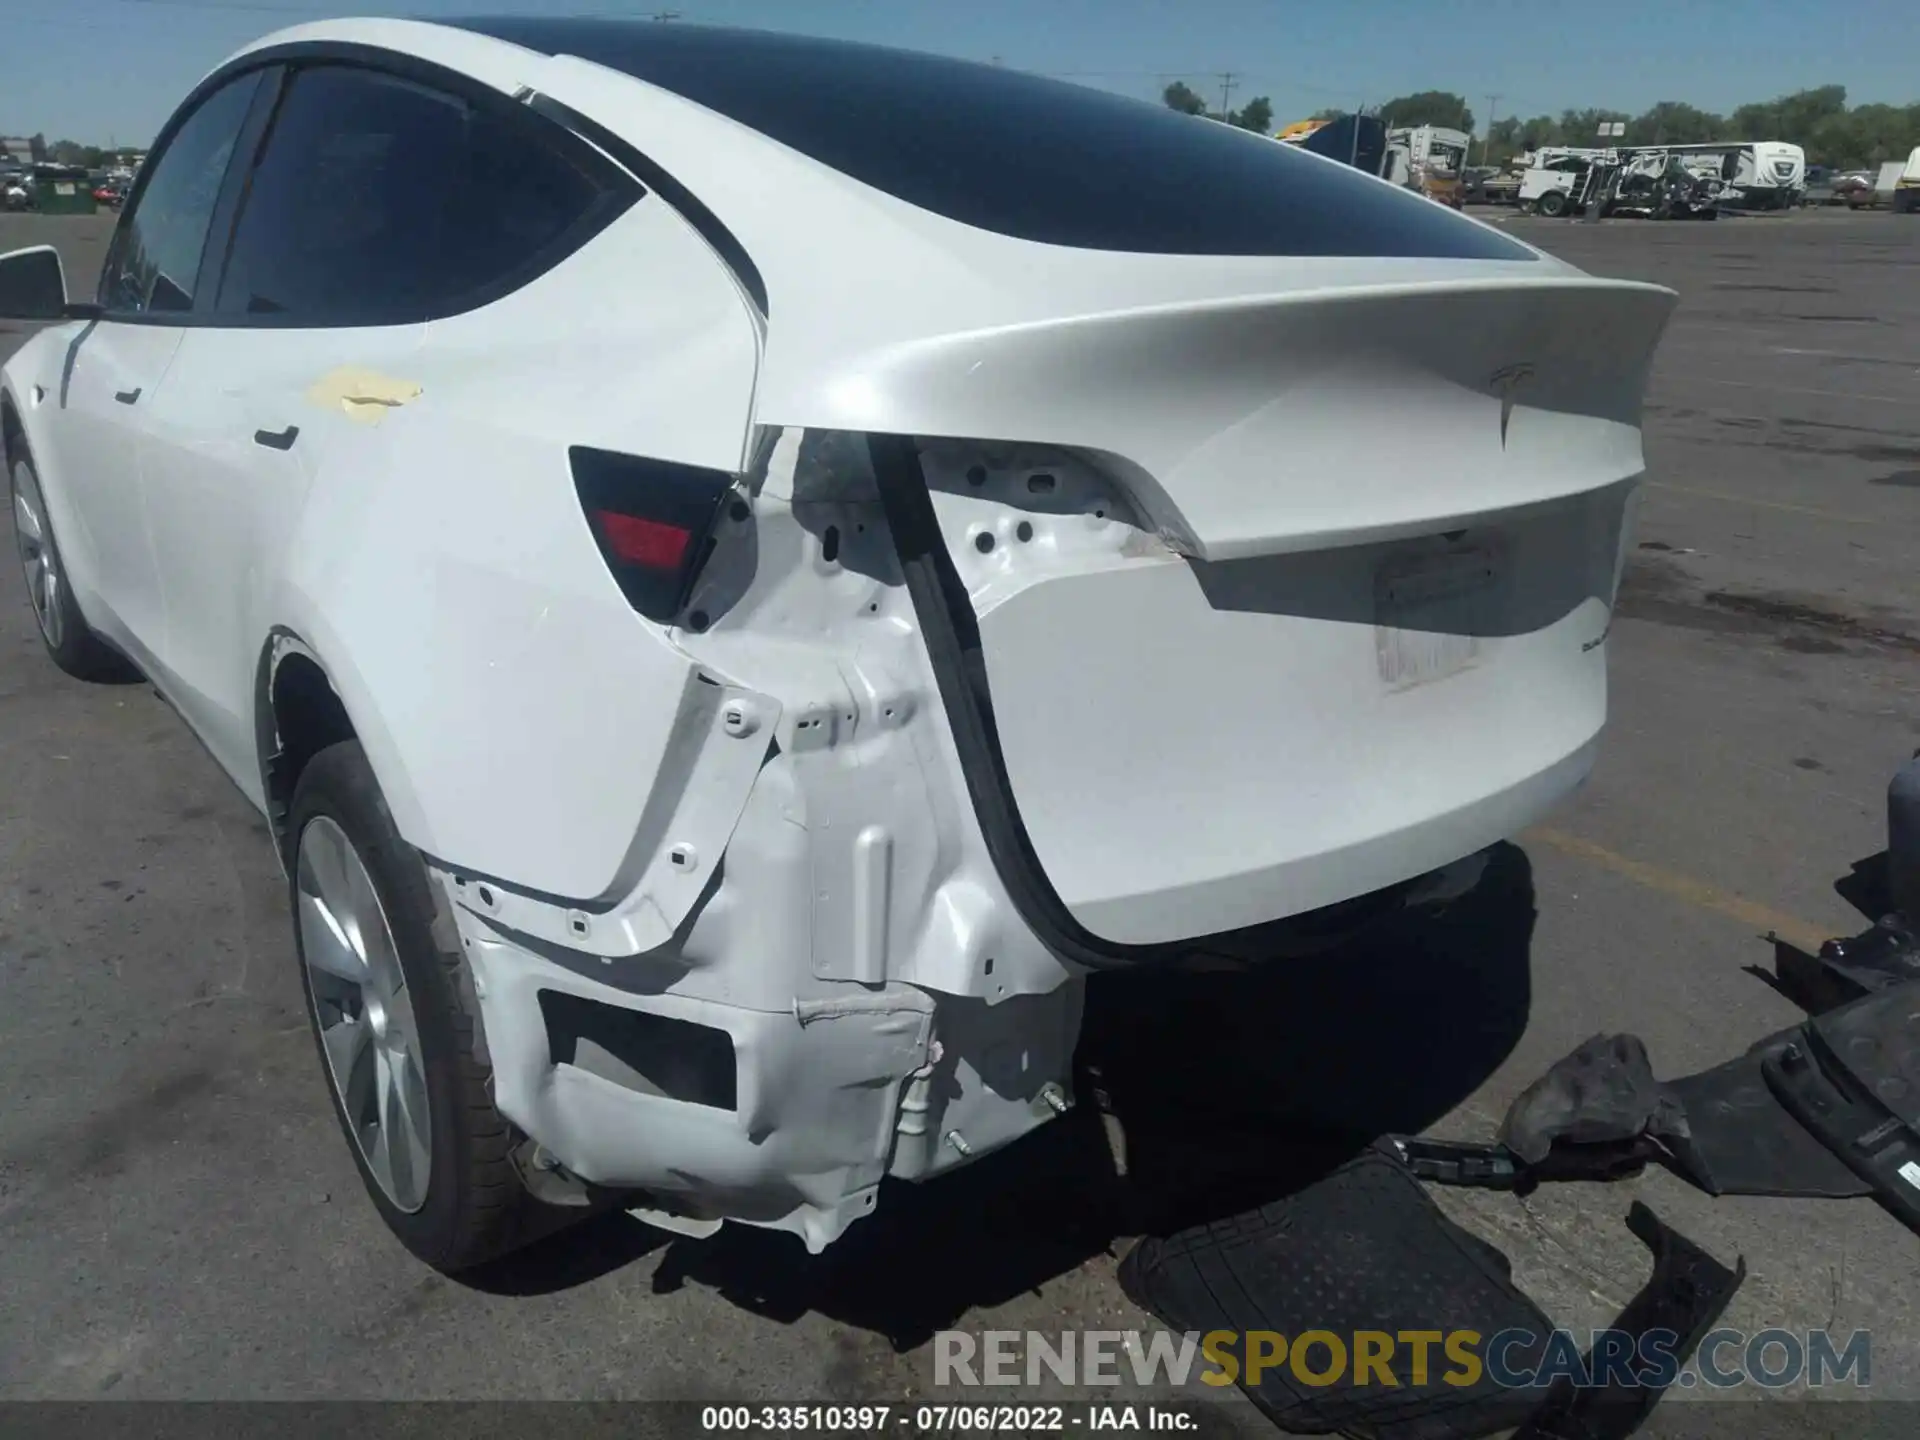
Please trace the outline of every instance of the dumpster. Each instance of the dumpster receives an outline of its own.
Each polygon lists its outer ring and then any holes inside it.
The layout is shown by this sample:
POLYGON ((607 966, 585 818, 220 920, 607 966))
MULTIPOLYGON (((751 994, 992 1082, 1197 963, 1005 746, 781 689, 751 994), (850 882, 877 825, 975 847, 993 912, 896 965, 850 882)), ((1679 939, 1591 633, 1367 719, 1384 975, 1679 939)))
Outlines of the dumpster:
POLYGON ((97 209, 88 172, 84 167, 43 164, 35 165, 32 186, 35 208, 44 214, 94 214, 97 209))

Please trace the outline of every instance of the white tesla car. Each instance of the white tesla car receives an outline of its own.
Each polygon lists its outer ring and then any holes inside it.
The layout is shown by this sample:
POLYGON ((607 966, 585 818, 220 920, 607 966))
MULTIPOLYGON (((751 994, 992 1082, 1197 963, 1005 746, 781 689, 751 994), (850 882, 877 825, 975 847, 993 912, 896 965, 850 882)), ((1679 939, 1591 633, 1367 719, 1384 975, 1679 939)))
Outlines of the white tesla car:
POLYGON ((1584 777, 1605 715, 1605 641, 1641 456, 1640 396, 1671 293, 1588 277, 1492 229, 1318 156, 1110 95, 987 66, 791 36, 535 18, 448 25, 356 19, 279 31, 212 72, 168 124, 128 200, 93 300, 70 300, 51 249, 0 258, 0 312, 52 321, 6 365, 1 401, 15 532, 47 649, 72 674, 141 670, 270 821, 281 848, 319 1056, 373 1202, 409 1248, 447 1270, 499 1252, 548 1212, 609 1197, 696 1234, 727 1218, 796 1232, 817 1250, 874 1207, 883 1177, 923 1179, 1000 1146, 1068 1108, 1084 979, 1096 969, 1285 955, 1339 924, 1460 891, 1484 848, 1524 827, 1584 777))

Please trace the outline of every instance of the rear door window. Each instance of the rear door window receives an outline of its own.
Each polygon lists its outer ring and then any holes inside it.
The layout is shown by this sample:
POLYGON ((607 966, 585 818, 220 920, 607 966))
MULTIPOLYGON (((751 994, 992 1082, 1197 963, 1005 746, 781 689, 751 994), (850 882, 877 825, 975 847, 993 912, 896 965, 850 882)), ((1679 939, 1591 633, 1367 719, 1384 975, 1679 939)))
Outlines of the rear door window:
POLYGON ((210 224, 226 173, 262 77, 257 71, 231 81, 204 98, 184 120, 152 163, 153 167, 136 202, 120 226, 102 274, 98 300, 109 314, 132 316, 187 312, 191 309, 210 224))
POLYGON ((219 291, 217 310, 237 320, 312 326, 397 324, 421 321, 484 303, 538 273, 632 202, 639 190, 596 154, 520 106, 483 104, 388 73, 345 65, 321 65, 296 71, 283 94, 248 186, 219 291))

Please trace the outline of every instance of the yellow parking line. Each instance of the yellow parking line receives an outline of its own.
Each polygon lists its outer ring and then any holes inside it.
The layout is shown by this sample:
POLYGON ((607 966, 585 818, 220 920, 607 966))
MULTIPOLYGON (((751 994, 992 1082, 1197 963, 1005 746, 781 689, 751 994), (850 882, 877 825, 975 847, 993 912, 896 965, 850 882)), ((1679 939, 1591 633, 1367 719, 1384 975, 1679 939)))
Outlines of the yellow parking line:
POLYGON ((1730 893, 1695 878, 1619 854, 1603 846, 1552 827, 1536 826, 1520 837, 1591 862, 1612 873, 1670 897, 1753 928, 1757 933, 1771 932, 1803 950, 1817 951, 1830 935, 1809 923, 1730 893))
POLYGON ((1842 523, 1857 524, 1881 523, 1865 517, 1857 517, 1817 508, 1761 499, 1745 495, 1660 482, 1647 481, 1647 488, 1806 515, 1842 523))

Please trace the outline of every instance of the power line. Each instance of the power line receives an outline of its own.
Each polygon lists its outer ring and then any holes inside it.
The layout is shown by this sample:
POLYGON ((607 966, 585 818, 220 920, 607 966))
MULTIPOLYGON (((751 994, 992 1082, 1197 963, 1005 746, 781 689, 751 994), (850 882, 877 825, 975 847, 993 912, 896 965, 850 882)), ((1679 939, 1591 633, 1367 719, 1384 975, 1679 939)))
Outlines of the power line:
POLYGON ((315 14, 320 11, 330 11, 337 8, 322 4, 296 4, 291 6, 257 3, 252 0, 118 0, 118 3, 191 9, 229 11, 285 15, 291 17, 315 14))
POLYGON ((1218 77, 1221 83, 1221 106, 1220 115, 1224 119, 1231 113, 1229 107, 1231 91, 1235 88, 1238 82, 1238 78, 1235 72, 1226 71, 1219 73, 1218 77))

